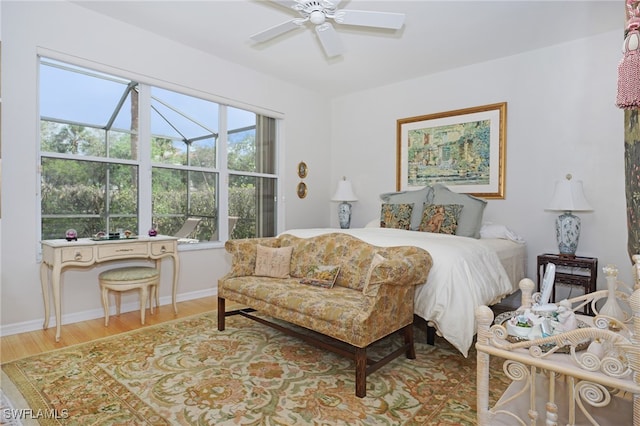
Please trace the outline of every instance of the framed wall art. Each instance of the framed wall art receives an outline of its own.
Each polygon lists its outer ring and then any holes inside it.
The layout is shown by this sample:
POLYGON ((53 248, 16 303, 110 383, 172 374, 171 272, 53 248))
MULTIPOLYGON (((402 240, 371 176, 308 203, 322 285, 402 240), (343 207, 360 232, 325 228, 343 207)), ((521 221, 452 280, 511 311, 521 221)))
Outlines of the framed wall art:
POLYGON ((397 120, 397 145, 396 186, 398 191, 416 189, 436 183, 446 184, 452 191, 465 193, 484 198, 503 199, 505 194, 506 128, 507 102, 493 104, 401 119, 397 120))

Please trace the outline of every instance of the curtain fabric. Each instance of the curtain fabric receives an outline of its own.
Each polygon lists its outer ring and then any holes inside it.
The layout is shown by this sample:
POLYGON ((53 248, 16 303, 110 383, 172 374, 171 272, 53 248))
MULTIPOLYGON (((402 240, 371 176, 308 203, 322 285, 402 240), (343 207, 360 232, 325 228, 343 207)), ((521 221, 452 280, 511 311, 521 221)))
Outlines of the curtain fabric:
POLYGON ((625 142, 625 191, 627 207, 628 239, 627 247, 630 260, 634 254, 640 253, 640 126, 638 109, 629 109, 625 111, 625 130, 624 134, 625 142))

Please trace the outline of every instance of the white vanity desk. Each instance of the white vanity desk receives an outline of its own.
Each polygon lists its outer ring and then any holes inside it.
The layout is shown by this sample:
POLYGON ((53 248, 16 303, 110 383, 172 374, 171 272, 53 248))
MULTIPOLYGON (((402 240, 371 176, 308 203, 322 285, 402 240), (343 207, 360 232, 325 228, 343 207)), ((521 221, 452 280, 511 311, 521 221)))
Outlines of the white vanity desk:
POLYGON ((64 239, 48 240, 42 240, 42 258, 40 274, 44 301, 45 315, 43 329, 47 329, 49 324, 50 307, 48 283, 51 282, 56 323, 56 342, 60 341, 61 331, 61 276, 64 269, 71 266, 89 268, 98 263, 117 260, 139 259, 141 258, 155 260, 156 267, 160 269, 160 262, 162 258, 171 257, 173 262, 172 305, 177 314, 176 298, 179 269, 179 259, 177 249, 177 237, 159 235, 154 237, 142 236, 128 239, 106 240, 97 241, 87 238, 82 238, 75 241, 68 241, 64 239))

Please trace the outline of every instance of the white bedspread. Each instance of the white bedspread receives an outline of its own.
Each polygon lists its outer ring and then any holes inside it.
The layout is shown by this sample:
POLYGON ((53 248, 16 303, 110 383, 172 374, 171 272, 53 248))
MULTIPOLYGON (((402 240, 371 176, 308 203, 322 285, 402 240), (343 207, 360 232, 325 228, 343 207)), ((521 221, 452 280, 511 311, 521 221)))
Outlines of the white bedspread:
POLYGON ((493 304, 503 297, 513 292, 512 284, 496 253, 480 240, 464 237, 441 234, 385 228, 370 228, 338 229, 319 228, 289 230, 284 233, 306 238, 325 233, 336 232, 347 233, 374 245, 386 247, 391 246, 407 245, 420 247, 428 251, 432 256, 433 264, 426 283, 416 287, 414 312, 435 327, 439 333, 466 357, 476 331, 475 310, 478 306, 493 304))

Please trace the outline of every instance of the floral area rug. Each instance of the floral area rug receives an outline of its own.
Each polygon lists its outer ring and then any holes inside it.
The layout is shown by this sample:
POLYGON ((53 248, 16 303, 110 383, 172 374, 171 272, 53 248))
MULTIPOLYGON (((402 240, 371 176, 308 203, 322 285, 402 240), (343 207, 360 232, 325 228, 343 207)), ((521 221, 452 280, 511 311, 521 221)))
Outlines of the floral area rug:
MULTIPOLYGON (((271 328, 239 316, 228 317, 226 331, 218 332, 216 313, 211 312, 3 364, 1 369, 21 393, 29 407, 15 407, 50 414, 38 419, 40 424, 65 425, 442 425, 472 425, 476 423, 476 362, 474 349, 466 359, 440 339, 435 347, 422 343, 416 343, 417 360, 410 360, 401 356, 367 377, 367 397, 355 397, 354 365, 351 360, 316 348, 271 328)), ((495 402, 508 384, 497 363, 491 374, 491 403, 495 402)), ((375 358, 376 352, 385 353, 402 342, 401 335, 393 335, 380 342, 369 353, 375 358)))

